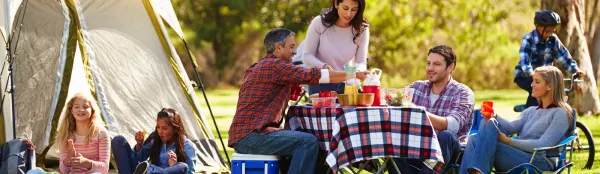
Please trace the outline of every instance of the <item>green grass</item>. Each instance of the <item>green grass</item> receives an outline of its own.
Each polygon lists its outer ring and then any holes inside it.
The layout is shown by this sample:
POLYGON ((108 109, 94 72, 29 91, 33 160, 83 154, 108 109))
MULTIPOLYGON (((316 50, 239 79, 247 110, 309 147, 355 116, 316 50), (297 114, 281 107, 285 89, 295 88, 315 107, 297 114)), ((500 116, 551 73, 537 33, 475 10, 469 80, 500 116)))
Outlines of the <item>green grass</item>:
MULTIPOLYGON (((226 146, 227 144, 228 136, 227 132, 230 126, 234 113, 235 115, 236 104, 238 97, 238 89, 219 89, 207 91, 207 96, 217 123, 219 127, 221 135, 226 146)), ((495 110, 499 115, 505 118, 512 119, 516 118, 520 114, 513 111, 513 106, 517 104, 524 103, 526 99, 527 93, 521 90, 495 90, 491 91, 475 91, 475 108, 479 108, 482 101, 487 100, 493 101, 495 110)), ((575 164, 571 173, 600 173, 600 153, 597 152, 595 156, 594 167, 590 170, 581 170, 584 164, 583 160, 587 160, 584 155, 586 151, 575 153, 574 157, 573 157, 575 164)), ((600 145, 600 119, 597 117, 578 117, 578 120, 585 123, 587 127, 591 129, 596 145, 600 145)), ((209 123, 215 138, 218 142, 218 135, 216 135, 216 131, 201 91, 196 93, 201 100, 203 112, 209 123)), ((227 147, 227 152, 230 157, 234 150, 231 148, 227 147)), ((222 148, 219 142, 217 143, 222 151, 222 148)), ((224 155, 223 150, 220 154, 224 155)))

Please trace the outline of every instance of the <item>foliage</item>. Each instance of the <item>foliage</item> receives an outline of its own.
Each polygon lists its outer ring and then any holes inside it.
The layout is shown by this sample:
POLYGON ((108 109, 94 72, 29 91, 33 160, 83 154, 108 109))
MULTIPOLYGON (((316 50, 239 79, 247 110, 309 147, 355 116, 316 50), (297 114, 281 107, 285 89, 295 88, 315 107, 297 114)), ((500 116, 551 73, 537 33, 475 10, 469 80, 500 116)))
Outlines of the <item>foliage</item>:
MULTIPOLYGON (((367 0, 366 17, 370 23, 371 37, 369 51, 369 66, 383 69, 385 73, 383 85, 391 87, 404 86, 415 80, 426 78, 425 63, 428 49, 441 43, 453 47, 458 56, 457 68, 453 74, 454 78, 476 89, 514 88, 512 81, 513 70, 518 61, 518 51, 522 36, 533 28, 532 21, 533 13, 539 6, 537 1, 529 0, 522 1, 478 0, 467 1, 459 0, 424 0, 420 1, 400 0, 367 0)), ((214 85, 218 82, 229 85, 237 85, 241 79, 243 70, 259 59, 264 53, 262 46, 263 37, 270 28, 285 27, 297 32, 297 42, 302 41, 309 21, 323 9, 329 6, 330 0, 266 0, 244 1, 200 0, 189 1, 174 0, 174 6, 192 50, 200 65, 201 75, 205 84, 214 85)), ((175 43, 180 53, 184 53, 181 44, 175 43)))
POLYGON ((186 30, 187 40, 191 40, 192 51, 196 52, 199 63, 202 67, 201 71, 203 79, 208 78, 208 82, 230 84, 235 85, 241 79, 243 70, 259 59, 264 53, 262 46, 262 40, 270 28, 283 27, 296 31, 305 30, 309 20, 320 12, 322 7, 326 6, 326 1, 318 0, 262 0, 250 1, 196 0, 192 1, 174 0, 174 8, 182 25, 186 30))

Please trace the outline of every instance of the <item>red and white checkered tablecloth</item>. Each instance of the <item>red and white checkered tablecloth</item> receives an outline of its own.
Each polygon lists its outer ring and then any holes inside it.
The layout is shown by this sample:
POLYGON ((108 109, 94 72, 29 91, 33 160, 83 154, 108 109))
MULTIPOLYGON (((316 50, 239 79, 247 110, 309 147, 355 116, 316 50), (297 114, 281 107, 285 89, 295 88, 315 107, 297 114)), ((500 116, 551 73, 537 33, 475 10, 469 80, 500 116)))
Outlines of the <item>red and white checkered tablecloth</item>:
POLYGON ((328 151, 326 161, 334 171, 351 163, 365 160, 381 158, 401 158, 426 159, 435 171, 441 171, 443 166, 443 159, 441 149, 437 140, 437 136, 425 111, 419 108, 399 107, 374 107, 352 108, 322 108, 316 109, 309 106, 290 106, 288 114, 291 129, 314 134, 321 143, 321 148, 328 151))

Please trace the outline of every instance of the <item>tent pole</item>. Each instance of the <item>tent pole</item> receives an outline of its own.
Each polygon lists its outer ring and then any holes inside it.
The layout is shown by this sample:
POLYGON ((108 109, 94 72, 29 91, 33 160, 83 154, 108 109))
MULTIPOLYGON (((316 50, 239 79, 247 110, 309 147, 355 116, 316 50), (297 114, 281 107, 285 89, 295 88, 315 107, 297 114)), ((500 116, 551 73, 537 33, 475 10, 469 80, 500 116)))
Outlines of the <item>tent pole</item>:
POLYGON ((208 100, 207 97, 204 86, 200 78, 198 71, 197 72, 196 62, 192 62, 194 61, 192 58, 191 52, 186 41, 182 38, 184 44, 186 48, 188 56, 192 64, 195 74, 197 80, 199 84, 198 83, 198 88, 200 88, 203 94, 204 98, 206 102, 211 116, 214 124, 221 143, 222 144, 223 150, 227 159, 228 164, 226 165, 230 165, 231 163, 228 154, 226 150, 226 146, 225 146, 221 135, 217 124, 208 100))
MULTIPOLYGON (((16 133, 16 119, 15 104, 14 97, 15 99, 14 90, 14 81, 13 64, 14 58, 13 54, 9 52, 10 56, 9 71, 10 72, 9 74, 11 81, 10 89, 11 97, 12 116, 13 132, 13 139, 15 139, 17 138, 16 133)), ((10 50, 10 45, 9 48, 10 50)))
POLYGON ((12 119, 13 139, 16 139, 16 116, 15 112, 14 93, 14 78, 13 67, 14 55, 12 52, 12 43, 11 26, 10 11, 10 7, 11 3, 9 1, 5 1, 5 14, 6 22, 5 20, 6 27, 8 30, 6 31, 7 35, 7 52, 9 55, 9 70, 8 68, 9 73, 10 83, 11 105, 12 113, 11 111, 12 119))

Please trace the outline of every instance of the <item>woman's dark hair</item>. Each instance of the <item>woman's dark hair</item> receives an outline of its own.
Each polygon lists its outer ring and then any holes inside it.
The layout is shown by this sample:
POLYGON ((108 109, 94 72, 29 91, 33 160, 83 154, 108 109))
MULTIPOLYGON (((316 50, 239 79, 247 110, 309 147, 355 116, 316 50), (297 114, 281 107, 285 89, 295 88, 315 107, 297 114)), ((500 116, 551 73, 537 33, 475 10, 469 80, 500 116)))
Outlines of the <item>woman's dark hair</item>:
MULTIPOLYGON (((353 30, 354 38, 353 36, 353 40, 356 44, 356 39, 359 38, 367 24, 367 20, 363 16, 366 4, 365 0, 351 0, 358 3, 358 10, 356 14, 352 20, 351 20, 350 24, 354 30, 353 30), (355 34, 354 32, 355 30, 356 32, 355 34)), ((330 10, 321 14, 322 22, 322 24, 328 28, 334 25, 339 18, 338 14, 338 10, 335 6, 337 1, 337 6, 345 0, 332 0, 330 10)))
MULTIPOLYGON (((180 113, 174 109, 170 108, 163 108, 157 115, 157 121, 161 119, 167 119, 173 128, 174 133, 173 137, 175 141, 176 145, 176 150, 175 152, 177 156, 177 162, 182 162, 187 163, 186 157, 184 151, 184 145, 186 133, 184 127, 183 122, 182 124, 180 113)), ((159 165, 159 161, 161 149, 163 143, 158 135, 154 136, 154 140, 149 152, 150 159, 152 164, 159 165)), ((156 135, 158 133, 157 128, 155 128, 156 135)))

